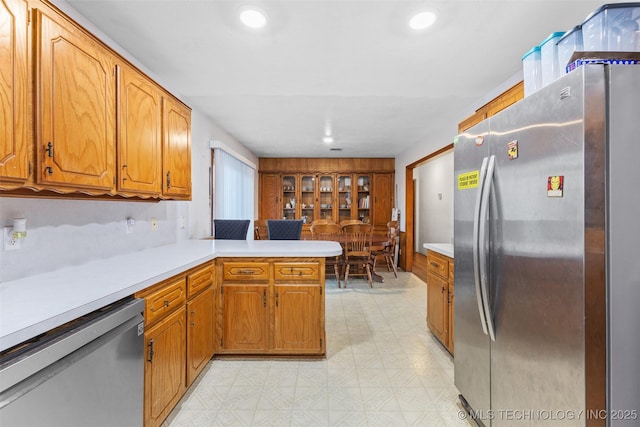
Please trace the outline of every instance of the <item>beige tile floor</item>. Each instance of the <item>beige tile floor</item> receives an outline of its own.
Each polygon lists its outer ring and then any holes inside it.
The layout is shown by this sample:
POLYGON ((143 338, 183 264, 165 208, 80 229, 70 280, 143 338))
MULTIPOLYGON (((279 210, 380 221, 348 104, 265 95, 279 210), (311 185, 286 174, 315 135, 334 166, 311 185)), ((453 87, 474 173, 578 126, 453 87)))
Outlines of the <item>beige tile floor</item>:
POLYGON ((392 274, 383 273, 386 283, 375 283, 371 290, 367 282, 359 279, 352 280, 347 289, 338 289, 335 280, 327 280, 326 312, 327 358, 322 360, 233 360, 218 358, 212 360, 164 423, 163 427, 242 426, 388 426, 468 427, 476 424, 458 418, 461 410, 453 382, 453 359, 427 330, 425 320, 426 284, 410 273, 401 272, 396 280, 392 274))

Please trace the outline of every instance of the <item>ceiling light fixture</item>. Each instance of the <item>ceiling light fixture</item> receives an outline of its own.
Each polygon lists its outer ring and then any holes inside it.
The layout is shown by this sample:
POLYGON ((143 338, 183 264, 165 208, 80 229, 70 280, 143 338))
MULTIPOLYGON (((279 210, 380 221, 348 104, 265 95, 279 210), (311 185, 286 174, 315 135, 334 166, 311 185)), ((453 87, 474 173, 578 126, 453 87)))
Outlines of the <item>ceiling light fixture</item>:
POLYGON ((243 10, 240 14, 240 19, 242 23, 246 26, 251 28, 258 29, 263 27, 267 24, 267 19, 266 15, 262 12, 256 9, 251 8, 243 10))
POLYGON ((329 144, 334 142, 334 138, 330 135, 327 135, 323 137, 323 142, 329 144))
POLYGON ((409 25, 411 29, 418 30, 423 30, 429 27, 435 23, 436 17, 435 13, 426 11, 427 12, 421 12, 413 15, 409 21, 409 25))

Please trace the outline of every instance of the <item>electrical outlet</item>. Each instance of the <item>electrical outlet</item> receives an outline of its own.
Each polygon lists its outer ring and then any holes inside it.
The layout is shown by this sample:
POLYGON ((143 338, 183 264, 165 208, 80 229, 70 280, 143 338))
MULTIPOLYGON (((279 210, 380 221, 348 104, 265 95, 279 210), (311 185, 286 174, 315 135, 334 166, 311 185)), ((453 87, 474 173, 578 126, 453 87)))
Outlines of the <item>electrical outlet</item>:
POLYGON ((134 219, 130 217, 126 219, 126 234, 130 234, 133 233, 133 229, 135 224, 135 219, 134 219))
POLYGON ((17 250, 21 248, 21 239, 14 239, 12 235, 13 227, 4 227, 4 250, 7 251, 17 250))
POLYGON ((156 218, 152 218, 151 221, 151 230, 154 232, 158 230, 158 222, 156 218))

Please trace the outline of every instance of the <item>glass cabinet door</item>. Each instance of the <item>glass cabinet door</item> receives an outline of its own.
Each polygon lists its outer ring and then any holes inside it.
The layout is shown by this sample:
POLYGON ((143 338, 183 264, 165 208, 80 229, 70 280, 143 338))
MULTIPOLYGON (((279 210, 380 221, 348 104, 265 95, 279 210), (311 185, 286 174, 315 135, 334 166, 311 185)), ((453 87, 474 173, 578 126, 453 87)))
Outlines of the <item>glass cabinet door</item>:
POLYGON ((282 175, 282 200, 283 212, 282 219, 296 219, 296 202, 297 204, 296 195, 296 187, 297 181, 295 175, 282 175))
POLYGON ((357 175, 356 181, 357 189, 357 207, 358 219, 364 222, 370 222, 370 197, 371 179, 370 175, 357 175))
POLYGON ((352 212, 352 178, 351 174, 347 175, 338 175, 337 179, 338 189, 338 222, 346 220, 352 219, 351 210, 352 212))
POLYGON ((314 212, 315 206, 315 176, 311 175, 301 175, 301 198, 300 203, 301 211, 301 217, 305 223, 311 223, 315 218, 314 212))
POLYGON ((334 195, 334 175, 320 175, 318 178, 319 182, 318 183, 319 190, 318 203, 320 204, 319 217, 318 219, 324 219, 335 220, 334 211, 334 204, 335 200, 334 195))

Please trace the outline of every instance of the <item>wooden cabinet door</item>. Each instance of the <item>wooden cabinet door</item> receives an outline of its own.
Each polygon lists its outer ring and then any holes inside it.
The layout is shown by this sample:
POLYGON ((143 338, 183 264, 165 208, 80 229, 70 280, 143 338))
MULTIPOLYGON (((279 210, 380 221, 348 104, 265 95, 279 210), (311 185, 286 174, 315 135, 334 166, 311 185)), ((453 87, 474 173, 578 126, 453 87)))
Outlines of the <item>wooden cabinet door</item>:
POLYGON ((185 362, 186 344, 185 309, 179 309, 145 332, 146 358, 146 364, 144 372, 144 388, 145 392, 144 405, 144 427, 152 427, 159 426, 182 396, 186 388, 185 362))
POLYGON ((187 303, 187 386, 189 386, 203 369, 214 354, 215 332, 215 311, 214 288, 210 287, 195 297, 187 303))
POLYGON ((448 338, 448 343, 447 347, 449 351, 453 356, 454 352, 454 310, 455 305, 454 302, 454 284, 450 282, 448 292, 448 312, 449 316, 448 323, 449 327, 448 338))
POLYGON ((267 297, 268 285, 228 284, 224 284, 222 288, 223 310, 223 334, 222 349, 231 353, 235 350, 249 351, 258 350, 263 352, 269 348, 269 330, 267 297))
POLYGON ((175 100, 164 97, 163 102, 163 195, 174 198, 191 199, 191 113, 189 109, 175 100))
POLYGON ((447 281, 442 279, 428 271, 427 274, 427 322, 429 327, 436 337, 446 346, 448 343, 448 325, 449 315, 447 299, 448 291, 448 285, 447 281))
POLYGON ((298 191, 298 174, 289 174, 287 175, 281 175, 281 182, 280 186, 281 190, 282 209, 278 218, 287 219, 298 219, 297 209, 294 204, 300 199, 298 191))
POLYGON ((264 173, 260 175, 260 196, 259 219, 278 219, 282 218, 282 209, 280 201, 280 178, 279 174, 264 173))
POLYGON ((384 228, 386 231, 386 225, 391 219, 391 213, 394 203, 394 184, 393 175, 389 173, 385 173, 383 174, 374 174, 373 179, 374 179, 372 191, 373 189, 373 223, 375 227, 384 228))
POLYGON ((138 71, 126 65, 120 65, 118 69, 118 109, 119 129, 117 153, 118 159, 118 191, 133 192, 157 197, 161 192, 162 176, 161 168, 162 156, 162 137, 161 133, 162 117, 162 96, 156 85, 138 71))
POLYGON ((74 25, 50 10, 36 11, 36 22, 37 74, 36 78, 37 92, 37 155, 38 161, 37 182, 104 192, 110 192, 115 186, 115 59, 109 52, 74 25))
POLYGON ((371 175, 354 174, 355 183, 353 183, 353 199, 352 203, 356 210, 356 217, 353 219, 358 219, 364 222, 371 222, 371 201, 372 203, 371 194, 371 175))
POLYGON ((312 223, 317 217, 316 213, 319 209, 318 200, 316 189, 316 176, 311 174, 301 174, 300 179, 300 198, 299 202, 301 215, 300 217, 306 220, 306 223, 312 223))
POLYGON ((27 128, 28 124, 27 118, 30 113, 28 106, 28 86, 29 76, 28 72, 27 41, 27 19, 28 9, 27 2, 23 0, 6 0, 0 3, 0 64, 0 96, 2 104, 0 111, 0 182, 24 182, 29 176, 29 168, 28 157, 32 143, 28 136, 27 128))
POLYGON ((323 353, 323 319, 321 319, 322 303, 321 286, 317 284, 298 284, 294 285, 284 284, 275 286, 275 319, 274 340, 275 350, 281 351, 294 350, 298 352, 323 353))
POLYGON ((337 174, 337 194, 336 203, 338 206, 338 213, 337 222, 346 220, 357 219, 358 216, 352 215, 352 205, 353 201, 352 186, 353 176, 350 174, 337 174))

